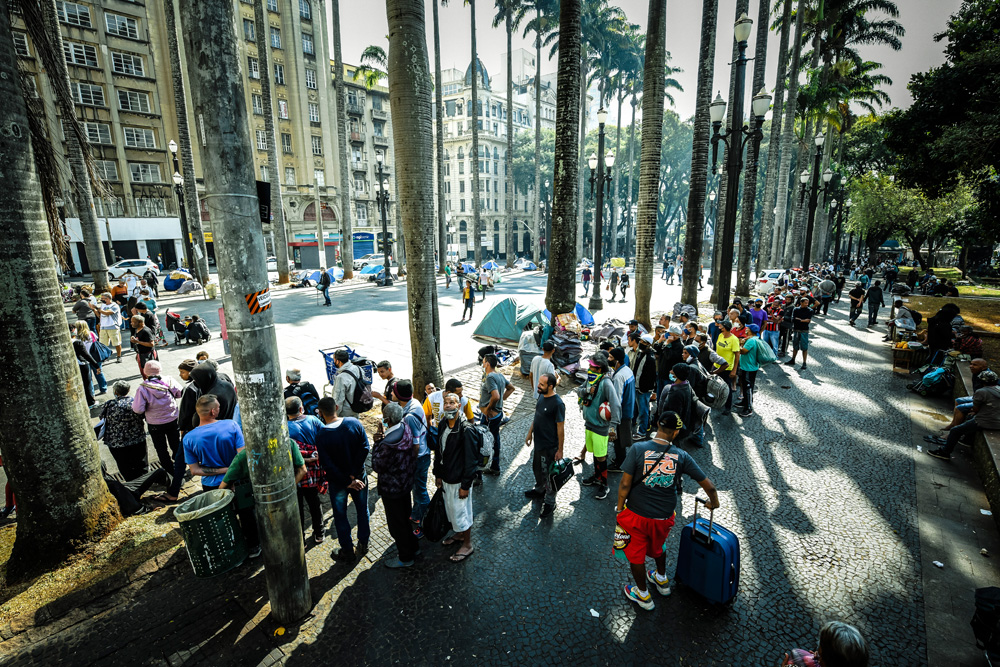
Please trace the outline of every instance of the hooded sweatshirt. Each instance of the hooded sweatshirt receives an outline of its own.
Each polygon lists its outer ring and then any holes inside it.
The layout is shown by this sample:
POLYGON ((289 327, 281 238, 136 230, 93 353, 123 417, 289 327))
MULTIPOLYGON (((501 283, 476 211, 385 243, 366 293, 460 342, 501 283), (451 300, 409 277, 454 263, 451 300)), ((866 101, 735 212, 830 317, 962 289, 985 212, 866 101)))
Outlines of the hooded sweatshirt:
MULTIPOLYGON (((588 406, 581 403, 586 429, 599 435, 608 435, 610 428, 620 423, 621 409, 620 398, 615 390, 611 380, 606 373, 597 383, 597 388, 593 399, 588 406), (604 402, 608 402, 611 413, 610 420, 605 420, 600 416, 599 407, 604 402)), ((589 385, 589 381, 577 390, 582 398, 589 385)))
POLYGON ((391 498, 400 498, 409 494, 414 482, 417 456, 417 450, 409 427, 401 422, 388 429, 383 438, 373 449, 372 458, 372 468, 378 475, 378 487, 380 496, 391 498))
POLYGON ((183 388, 170 377, 152 376, 140 384, 136 392, 132 407, 135 413, 144 414, 146 422, 151 425, 168 424, 178 419, 179 409, 176 399, 181 397, 183 388))
POLYGON ((192 369, 190 374, 193 384, 198 390, 198 397, 210 394, 217 396, 220 406, 218 420, 233 419, 237 399, 234 386, 226 377, 221 377, 217 370, 217 365, 213 362, 205 362, 192 369))

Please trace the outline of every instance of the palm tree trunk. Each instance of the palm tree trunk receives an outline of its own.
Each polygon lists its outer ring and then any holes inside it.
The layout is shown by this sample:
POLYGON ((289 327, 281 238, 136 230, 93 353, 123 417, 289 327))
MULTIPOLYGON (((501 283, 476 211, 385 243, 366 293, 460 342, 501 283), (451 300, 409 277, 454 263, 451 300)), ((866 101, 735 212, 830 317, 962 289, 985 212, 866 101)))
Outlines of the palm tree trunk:
POLYGON ((772 237, 774 228, 776 189, 780 148, 780 140, 783 111, 788 53, 789 35, 792 29, 791 22, 791 12, 792 0, 784 0, 778 58, 777 77, 772 108, 771 126, 766 163, 767 167, 763 203, 763 214, 758 244, 757 263, 758 270, 769 268, 772 262, 772 237))
POLYGON ((617 167, 614 171, 613 184, 613 196, 610 203, 609 216, 611 223, 611 243, 609 250, 611 256, 617 256, 617 242, 621 216, 620 195, 620 175, 622 167, 620 161, 621 125, 621 113, 624 96, 624 85, 618 90, 618 103, 616 121, 616 136, 615 157, 617 167))
MULTIPOLYGON (((586 178, 582 165, 585 158, 587 121, 587 84, 589 72, 585 59, 586 46, 582 44, 582 30, 581 33, 581 45, 582 55, 580 63, 580 94, 579 107, 580 111, 579 126, 579 152, 580 160, 578 178, 578 212, 576 248, 578 263, 584 255, 584 227, 586 211, 586 188, 585 184, 586 178)), ((595 276, 599 276, 599 267, 594 267, 595 276)), ((560 37, 562 34, 562 29, 560 24, 560 37)))
POLYGON ((434 273, 433 231, 434 209, 432 175, 426 167, 433 159, 431 116, 431 81, 426 43, 424 2, 413 0, 386 0, 389 35, 388 72, 390 104, 394 136, 407 137, 408 141, 396 143, 395 156, 398 210, 404 226, 408 275, 406 291, 408 304, 413 381, 420 395, 428 382, 443 383, 440 359, 440 342, 434 325, 438 312, 437 288, 434 273))
MULTIPOLYGON (((271 78, 273 70, 271 64, 269 44, 269 24, 262 0, 254 0, 254 9, 256 30, 258 37, 258 54, 262 104, 264 113, 265 131, 267 142, 267 155, 271 201, 270 211, 273 216, 272 227, 275 233, 274 249, 280 285, 290 283, 288 263, 288 248, 281 191, 281 178, 277 156, 277 137, 275 132, 274 113, 271 91, 271 78)), ((196 191, 193 182, 186 190, 196 191)), ((179 120, 179 125, 186 125, 186 116, 182 124, 179 120)), ((165 0, 167 4, 173 0, 165 0)))
POLYGON ((509 268, 513 267, 514 259, 514 197, 515 189, 513 177, 513 141, 514 137, 513 120, 512 41, 512 15, 513 7, 507 7, 505 19, 507 42, 507 145, 505 160, 505 179, 506 217, 506 266, 509 268))
MULTIPOLYGON (((826 244, 829 228, 829 219, 828 210, 829 195, 834 186, 831 180, 831 190, 825 191, 819 195, 819 202, 815 218, 813 240, 810 256, 813 261, 821 261, 825 260, 826 244)), ((827 121, 825 129, 826 139, 823 158, 821 161, 820 174, 824 174, 832 159, 835 141, 835 131, 831 122, 827 121)), ((824 187, 824 182, 820 179, 820 187, 824 187)))
POLYGON ((578 217, 576 208, 579 202, 579 154, 578 147, 580 115, 580 89, 584 87, 581 78, 581 0, 563 0, 560 4, 560 39, 558 57, 557 93, 553 185, 552 238, 548 240, 548 274, 545 305, 553 315, 573 312, 576 305, 577 225, 578 217))
POLYGON ((481 267, 483 262, 482 245, 483 234, 480 209, 481 199, 479 128, 480 119, 478 94, 480 73, 478 64, 477 37, 475 5, 476 0, 467 0, 471 13, 471 71, 472 75, 471 96, 472 108, 471 112, 472 126, 472 181, 473 227, 472 236, 474 247, 474 254, 476 266, 481 267))
MULTIPOLYGON (((535 170, 534 191, 536 199, 533 216, 534 222, 534 228, 532 232, 532 261, 537 264, 541 258, 541 252, 540 237, 542 225, 541 189, 541 152, 540 148, 541 130, 541 47, 542 38, 540 30, 541 24, 541 12, 540 5, 536 3, 536 24, 539 28, 536 32, 536 52, 535 93, 535 170)), ((546 243, 550 243, 550 239, 546 239, 546 243)))
MULTIPOLYGON (((435 85, 436 152, 437 174, 437 198, 439 265, 439 273, 444 273, 448 255, 447 236, 447 221, 445 191, 444 130, 443 118, 445 110, 443 100, 443 85, 435 85)), ((438 0, 431 0, 433 21, 435 64, 435 82, 442 82, 440 40, 438 0)))
MULTIPOLYGON (((758 140, 751 140, 748 144, 741 214, 740 241, 737 264, 737 279, 735 289, 736 295, 750 295, 750 263, 753 238, 760 144, 758 140)), ((767 60, 767 44, 769 32, 768 20, 769 16, 769 2, 761 1, 759 7, 754 57, 753 75, 750 93, 755 95, 764 89, 767 60)), ((750 110, 749 131, 754 132, 757 128, 757 119, 750 110)))
POLYGON ((682 302, 697 307, 698 300, 697 291, 700 280, 700 271, 705 225, 705 203, 709 172, 708 160, 709 156, 710 120, 709 110, 714 70, 718 0, 703 0, 703 11, 694 125, 693 130, 691 176, 687 212, 687 224, 684 253, 686 268, 682 281, 682 302))
MULTIPOLYGON (((342 48, 339 0, 331 0, 332 23, 334 50, 334 81, 335 87, 340 180, 340 189, 339 196, 341 207, 341 261, 345 280, 353 279, 353 229, 352 220, 353 184, 349 172, 349 159, 347 135, 348 127, 346 88, 344 78, 344 63, 342 57, 342 48)), ((324 243, 320 240, 320 263, 324 262, 324 243)), ((321 219, 322 211, 317 211, 317 217, 321 219)))
POLYGON ((666 0, 649 0, 644 71, 645 86, 642 105, 643 123, 641 139, 639 195, 636 231, 635 310, 634 318, 647 328, 651 330, 650 307, 652 289, 654 252, 659 198, 659 186, 665 92, 663 79, 666 63, 666 0))
POLYGON ((808 0, 798 0, 794 36, 791 49, 791 62, 788 72, 788 99, 783 108, 784 116, 780 153, 780 166, 777 173, 775 221, 772 236, 771 263, 781 262, 783 267, 790 267, 790 258, 786 253, 785 242, 787 235, 787 223, 791 164, 794 150, 798 87, 803 27, 808 0))
POLYGON ((632 246, 631 237, 631 226, 634 222, 632 210, 632 201, 634 168, 635 124, 636 109, 638 102, 633 90, 631 105, 632 109, 628 145, 628 156, 627 167, 628 169, 626 205, 625 211, 626 221, 626 225, 624 247, 624 258, 627 267, 630 257, 630 251, 632 246))
MULTIPOLYGON (((805 197, 795 197, 795 208, 786 243, 785 255, 786 259, 785 264, 801 263, 804 258, 803 254, 807 222, 806 218, 809 204, 809 194, 808 190, 811 186, 811 179, 806 184, 805 197)), ((802 165, 811 178, 813 140, 813 125, 814 119, 811 115, 804 123, 803 139, 799 142, 797 165, 802 165)))
POLYGON ((17 534, 6 570, 7 582, 24 579, 63 562, 68 555, 101 539, 120 521, 119 511, 102 478, 97 445, 90 423, 79 367, 75 358, 58 289, 59 281, 31 143, 28 138, 29 123, 14 50, 7 3, 0 3, 0 70, 11 75, 0 77, 0 94, 6 102, 0 106, 0 152, 4 157, 4 228, 0 240, 0 281, 17 289, 5 289, 0 300, 0 317, 5 324, 6 340, 0 355, 3 380, 0 392, 0 448, 7 475, 17 499, 17 534), (34 392, 22 391, 23 379, 28 376, 37 386, 60 389, 47 392, 43 411, 34 392))
MULTIPOLYGON (((109 290, 108 273, 92 192, 91 175, 88 169, 89 145, 77 120, 75 108, 72 103, 71 86, 67 64, 63 56, 63 41, 57 15, 55 0, 44 0, 41 3, 47 36, 55 57, 49 59, 54 71, 48 72, 53 85, 64 87, 64 94, 56 95, 62 120, 66 128, 65 135, 67 158, 72 175, 74 204, 79 217, 86 255, 95 289, 98 294, 109 290)), ((18 71, 14 67, 11 72, 18 71)))

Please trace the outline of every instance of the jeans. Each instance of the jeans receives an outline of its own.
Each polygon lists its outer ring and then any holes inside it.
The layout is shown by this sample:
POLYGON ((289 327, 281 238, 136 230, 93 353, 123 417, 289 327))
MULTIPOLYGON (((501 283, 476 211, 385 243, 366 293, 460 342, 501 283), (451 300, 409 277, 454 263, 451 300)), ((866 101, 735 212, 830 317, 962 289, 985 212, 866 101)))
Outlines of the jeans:
POLYGON ((468 311, 469 317, 471 319, 473 312, 475 300, 474 297, 465 300, 465 304, 463 310, 462 318, 464 319, 466 315, 466 311, 468 311))
POLYGON ((849 312, 849 319, 851 323, 854 323, 860 316, 862 312, 862 306, 860 305, 856 307, 852 305, 849 312))
POLYGON ((726 371, 719 374, 719 377, 726 383, 729 388, 729 392, 727 398, 724 408, 724 412, 729 412, 732 406, 735 389, 735 378, 730 375, 730 371, 726 371))
POLYGON ((636 391, 637 423, 637 432, 644 434, 648 431, 650 418, 650 392, 640 392, 636 391))
POLYGON ((555 505, 556 490, 549 474, 550 469, 554 459, 555 451, 549 450, 542 450, 536 447, 533 454, 532 465, 535 481, 534 490, 539 491, 544 491, 545 495, 544 499, 544 503, 548 505, 555 505))
POLYGON ((828 296, 824 295, 821 298, 821 307, 823 315, 827 315, 831 301, 833 300, 833 295, 828 296))
POLYGON ((948 455, 951 455, 959 441, 965 436, 975 436, 981 429, 973 416, 973 418, 951 428, 946 443, 943 448, 948 455))
POLYGON ((323 514, 319 499, 319 488, 314 486, 310 487, 303 487, 299 486, 297 490, 300 519, 303 535, 306 529, 305 518, 305 505, 308 504, 313 532, 313 536, 323 535, 324 531, 323 524, 323 514))
POLYGON ((492 419, 488 419, 483 414, 483 423, 486 425, 493 436, 494 441, 493 446, 493 454, 490 465, 491 469, 495 471, 500 471, 500 426, 503 416, 502 412, 492 419))
POLYGON ((880 309, 880 305, 873 303, 869 303, 868 324, 870 326, 874 326, 877 322, 878 313, 880 309))
POLYGON ((696 426, 697 426, 696 430, 693 430, 689 436, 689 440, 691 444, 697 447, 702 447, 704 444, 704 425, 701 420, 698 420, 696 426))
POLYGON ((763 340, 766 344, 770 345, 777 357, 779 350, 780 332, 776 330, 772 331, 764 330, 766 331, 761 332, 763 340))
POLYGON ((102 364, 95 365, 91 365, 91 372, 96 380, 100 392, 105 392, 107 389, 108 383, 102 371, 102 364))
POLYGON ((397 547, 399 561, 412 562, 419 548, 419 542, 413 531, 409 521, 411 510, 411 500, 409 494, 404 493, 396 497, 381 496, 386 516, 387 527, 397 547))
MULTIPOLYGON (((428 473, 431 462, 431 454, 429 452, 417 458, 415 475, 412 490, 413 491, 412 516, 418 521, 422 520, 424 514, 430 502, 430 497, 428 493, 427 486, 428 473)), ((410 515, 406 515, 408 520, 410 515)))
POLYGON ((589 292, 590 282, 589 280, 585 280, 584 282, 583 280, 583 289, 585 295, 589 292))
POLYGON ((148 471, 146 443, 144 439, 142 442, 122 447, 110 447, 109 450, 115 460, 117 466, 124 479, 129 482, 145 475, 148 471))
POLYGON ((357 515, 358 535, 358 544, 367 544, 370 536, 368 497, 368 489, 367 485, 359 491, 345 488, 330 488, 331 503, 333 511, 334 523, 341 548, 348 552, 353 552, 353 544, 351 534, 351 527, 347 513, 347 500, 349 494, 354 503, 357 515))
POLYGON ((329 294, 329 286, 324 286, 322 289, 322 293, 324 297, 325 301, 325 305, 331 305, 332 303, 329 294))

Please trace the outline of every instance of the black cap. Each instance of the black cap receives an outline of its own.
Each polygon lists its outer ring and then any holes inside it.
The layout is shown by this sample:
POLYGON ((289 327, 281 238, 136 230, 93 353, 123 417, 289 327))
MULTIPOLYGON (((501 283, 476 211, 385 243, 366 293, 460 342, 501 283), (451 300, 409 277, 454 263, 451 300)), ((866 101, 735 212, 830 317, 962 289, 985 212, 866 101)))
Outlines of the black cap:
POLYGON ((638 320, 634 319, 633 319, 628 322, 629 325, 634 325, 638 326, 639 324, 638 320))
POLYGON ((617 347, 610 351, 609 355, 619 362, 625 362, 626 354, 623 348, 617 347))

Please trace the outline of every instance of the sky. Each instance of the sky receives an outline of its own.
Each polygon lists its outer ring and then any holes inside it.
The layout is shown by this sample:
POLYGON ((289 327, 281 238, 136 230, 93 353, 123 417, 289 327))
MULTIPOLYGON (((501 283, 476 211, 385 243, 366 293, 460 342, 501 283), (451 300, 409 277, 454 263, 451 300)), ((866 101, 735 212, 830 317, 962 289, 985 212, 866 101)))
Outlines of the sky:
MULTIPOLYGON (((899 20, 906 29, 902 50, 895 52, 886 47, 861 47, 861 53, 866 59, 884 63, 883 72, 894 81, 887 89, 893 106, 906 108, 911 102, 906 86, 912 74, 943 64, 943 43, 933 42, 933 35, 943 31, 948 17, 960 8, 961 0, 896 0, 900 13, 899 20)), ((672 56, 671 65, 683 69, 676 77, 684 88, 683 92, 674 92, 676 112, 685 120, 694 114, 702 3, 697 0, 667 0, 667 47, 672 56)), ((373 43, 388 48, 385 12, 381 3, 370 0, 340 0, 341 4, 344 61, 356 63, 365 47, 373 43)), ((453 0, 446 6, 440 7, 442 68, 453 67, 464 71, 471 59, 471 32, 469 8, 459 0, 453 0)), ((491 76, 504 76, 506 44, 505 30, 492 28, 494 6, 481 0, 477 4, 477 45, 480 57, 491 76)), ((713 89, 728 92, 736 0, 719 0, 719 24, 713 89)), ((646 27, 648 3, 637 0, 610 0, 624 10, 630 22, 646 27)), ((771 33, 768 42, 766 81, 769 90, 773 90, 776 74, 778 33, 771 33)), ((433 61, 433 41, 431 5, 426 2, 428 56, 433 61)), ((531 40, 515 35, 514 48, 533 48, 531 40)), ((543 49, 543 73, 556 71, 556 60, 546 61, 543 49)), ((758 0, 750 0, 750 16, 755 19, 758 9, 758 0)), ((748 65, 747 80, 751 79, 753 63, 748 65)), ((611 116, 609 123, 614 123, 615 109, 609 109, 611 116)), ((756 33, 750 39, 751 58, 756 33)), ((747 101, 753 95, 747 85, 747 101)))

